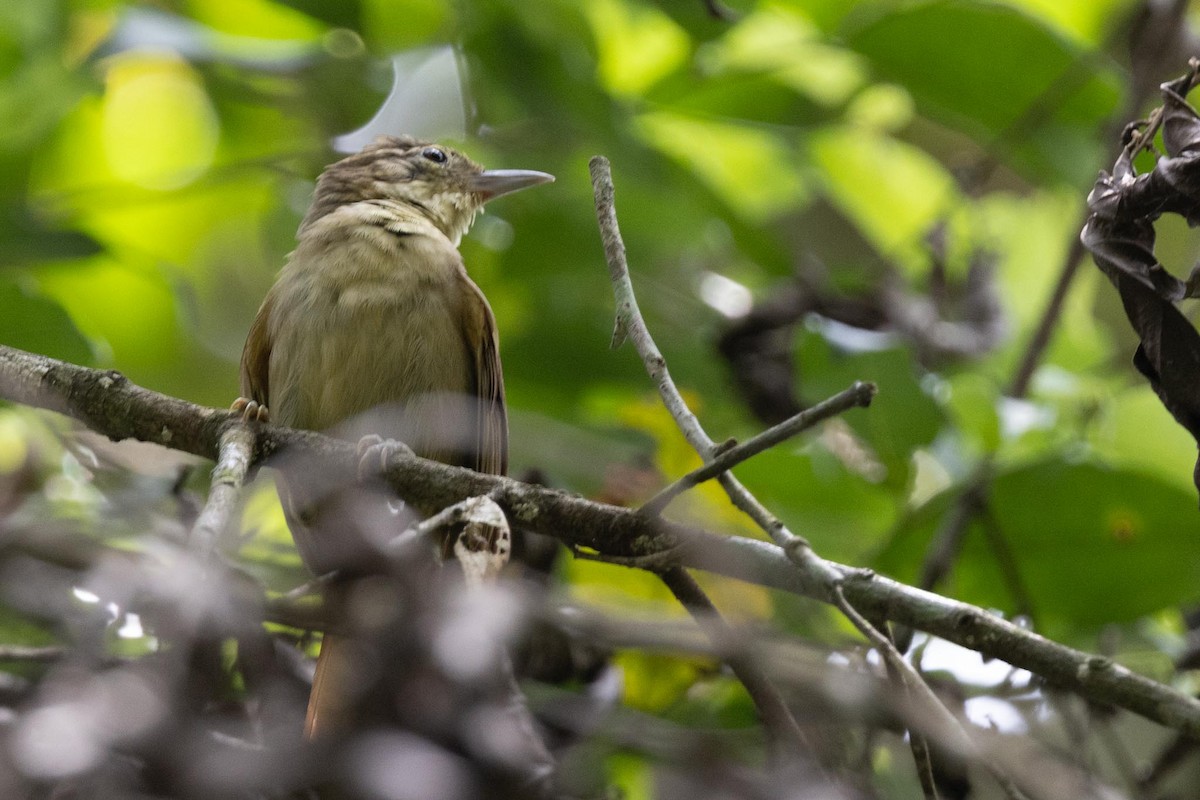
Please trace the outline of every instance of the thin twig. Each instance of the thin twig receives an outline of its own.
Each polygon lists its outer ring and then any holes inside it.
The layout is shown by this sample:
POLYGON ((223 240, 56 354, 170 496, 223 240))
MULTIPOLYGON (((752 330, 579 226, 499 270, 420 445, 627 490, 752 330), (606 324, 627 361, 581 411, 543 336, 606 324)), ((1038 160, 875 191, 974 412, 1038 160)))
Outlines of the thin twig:
POLYGON ((1139 793, 1138 782, 1139 769, 1129 747, 1122 741, 1109 716, 1102 716, 1098 714, 1090 714, 1093 729, 1098 739, 1107 752, 1109 761, 1122 781, 1131 792, 1133 797, 1137 797, 1139 793))
MULTIPOLYGON (((628 336, 633 342, 670 413, 693 448, 709 462, 707 469, 681 480, 673 492, 668 491, 651 500, 643 511, 656 511, 687 486, 719 474, 736 504, 740 499, 766 523, 764 527, 783 547, 796 564, 807 571, 814 565, 827 566, 802 539, 791 534, 727 472, 728 468, 781 440, 779 431, 800 427, 800 415, 752 441, 754 446, 720 452, 681 396, 669 374, 665 360, 654 343, 637 304, 616 217, 610 165, 604 157, 595 157, 590 162, 597 212, 617 304, 616 343, 628 336)), ((906 691, 916 696, 942 738, 952 738, 956 744, 974 744, 962 726, 941 703, 914 668, 907 664, 889 639, 878 632, 847 600, 838 579, 827 582, 835 605, 882 651, 890 668, 902 676, 906 691)), ((729 663, 754 699, 776 744, 791 739, 804 745, 803 735, 770 682, 754 662, 729 663), (773 716, 780 713, 790 726, 773 716)), ((694 613, 716 614, 716 610, 697 584, 679 567, 659 573, 677 598, 694 613)), ((858 384, 830 401, 820 413, 823 419, 871 399, 875 388, 867 384, 858 384)), ((1013 798, 1021 796, 1006 776, 995 766, 991 767, 997 778, 1013 798)), ((724 625, 718 616, 709 624, 724 625)))
POLYGON ((444 508, 440 511, 413 524, 400 533, 387 544, 387 552, 394 554, 402 553, 415 543, 429 539, 442 528, 451 526, 463 522, 466 518, 475 498, 467 498, 444 508))
POLYGON ((927 739, 917 732, 910 730, 908 734, 909 742, 919 783, 925 800, 940 800, 934 775, 932 758, 927 739))
POLYGON ((192 529, 188 543, 206 563, 211 558, 225 533, 230 527, 237 512, 242 488, 253 461, 255 446, 255 436, 250 424, 230 426, 221 436, 218 459, 213 471, 211 485, 207 501, 192 529))
POLYGON ((614 189, 609 162, 602 156, 594 156, 589 163, 601 235, 616 302, 616 321, 612 346, 617 347, 628 338, 634 345, 658 391, 661 399, 690 445, 707 460, 711 455, 714 444, 687 405, 670 375, 665 359, 654 342, 641 314, 630 278, 625 248, 615 210, 614 189))
POLYGON ((1033 630, 1039 629, 1037 610, 1032 597, 1020 573, 1015 553, 1004 533, 994 512, 991 508, 986 507, 978 513, 986 540, 995 558, 1009 592, 1015 604, 1015 613, 1027 618, 1033 630))
POLYGON ((957 717, 943 704, 913 665, 906 661, 890 639, 867 620, 846 598, 841 586, 834 586, 834 603, 879 652, 890 670, 897 675, 902 688, 913 701, 917 719, 922 723, 919 727, 932 733, 941 741, 962 752, 968 753, 986 767, 1012 800, 1021 800, 1026 797, 1001 768, 977 743, 957 717))
MULTIPOLYGON (((690 445, 707 462, 718 454, 718 448, 688 407, 669 373, 665 359, 655 344, 638 306, 629 272, 625 249, 615 210, 614 191, 610 163, 602 156, 594 156, 589 163, 598 220, 616 303, 616 320, 613 343, 616 347, 628 337, 633 343, 664 404, 690 445)), ((813 552, 807 540, 793 533, 729 472, 720 475, 720 482, 733 504, 749 516, 777 543, 784 547, 810 582, 819 587, 827 587, 841 579, 836 570, 813 552)))
MULTIPOLYGON (((1067 295, 1086 252, 1079 236, 1074 234, 1083 228, 1090 212, 1085 209, 1079 223, 1071 229, 1072 236, 1053 290, 1036 328, 1025 348, 1009 386, 1008 396, 1019 400, 1027 395, 1033 375, 1041 361, 1060 320, 1067 295)), ((1118 121, 1115 126, 1110 121, 1104 139, 1112 138, 1124 126, 1124 121, 1137 114, 1154 89, 1154 83, 1142 81, 1143 86, 1130 93, 1122 109, 1113 119, 1118 121)), ((1138 139, 1138 150, 1152 142, 1161 122, 1162 108, 1153 111, 1138 139)), ((1107 165, 1118 155, 1125 144, 1123 139, 1104 161, 1107 165)), ((1180 4, 1175 13, 1181 18, 1184 12, 1184 4, 1180 4)), ((1174 31, 1178 26, 1164 25, 1163 31, 1174 31)))
POLYGON ((854 407, 868 407, 877 390, 874 384, 859 381, 843 391, 756 435, 746 442, 722 451, 702 466, 686 474, 659 492, 640 508, 643 513, 660 514, 675 497, 694 486, 712 479, 754 456, 791 438, 821 422, 854 407))
POLYGON ((280 596, 267 599, 263 606, 262 612, 264 620, 308 633, 328 630, 331 624, 325 611, 325 602, 297 602, 280 596))
MULTIPOLYGON (((753 699, 774 746, 774 756, 784 762, 792 761, 798 753, 812 753, 812 748, 777 688, 765 674, 755 659, 744 653, 731 653, 725 661, 753 699)), ((682 567, 673 567, 658 573, 663 582, 715 644, 729 638, 729 628, 708 596, 694 579, 682 567)))
POLYGON ((7 662, 18 662, 43 663, 56 661, 62 658, 69 652, 67 648, 58 645, 38 646, 12 645, 0 645, 0 661, 7 662))
POLYGON ((918 585, 923 589, 932 590, 942 581, 957 559, 967 529, 986 504, 986 494, 990 486, 992 467, 991 458, 984 458, 968 478, 936 534, 927 551, 918 585))
POLYGON ((606 554, 588 550, 580 547, 571 548, 573 556, 581 560, 610 564, 656 572, 679 564, 681 547, 677 546, 646 554, 635 556, 619 556, 606 554))
POLYGON ((337 571, 322 574, 294 587, 281 595, 281 599, 289 602, 296 601, 309 596, 318 596, 338 575, 337 571))
MULTIPOLYGON (((1007 392, 1008 397, 1021 400, 1027 396, 1034 373, 1042 360, 1060 320, 1067 296, 1084 258, 1086 251, 1078 236, 1073 236, 1049 300, 1028 343, 1022 353, 1021 359, 1015 371, 1007 392)), ((1078 231, 1086 220, 1086 216, 1072 231, 1078 231)))
MULTIPOLYGON (((537 604, 532 610, 537 617, 577 638, 615 649, 632 649, 666 652, 724 660, 731 656, 746 655, 755 658, 768 672, 786 682, 827 692, 831 683, 847 676, 841 665, 834 666, 831 662, 832 647, 776 635, 764 628, 726 626, 722 637, 707 635, 694 620, 640 619, 614 615, 589 606, 537 604)), ((883 698, 878 693, 874 672, 864 668, 856 671, 853 677, 862 679, 870 697, 865 700, 854 699, 854 703, 871 704, 883 698)), ((848 698, 857 693, 845 693, 848 698)))
MULTIPOLYGON (((659 393, 660 397, 690 445, 707 461, 715 456, 717 448, 687 405, 670 375, 665 359, 657 348, 640 312, 629 274, 625 248, 616 215, 611 170, 606 158, 597 155, 588 163, 594 189, 597 214, 617 307, 614 347, 627 337, 632 341, 659 393)), ((810 748, 793 716, 776 688, 751 660, 738 658, 728 663, 749 692, 780 755, 788 751, 806 751, 810 748)), ((674 566, 657 573, 680 602, 707 628, 716 629, 724 626, 709 598, 681 567, 674 566)))

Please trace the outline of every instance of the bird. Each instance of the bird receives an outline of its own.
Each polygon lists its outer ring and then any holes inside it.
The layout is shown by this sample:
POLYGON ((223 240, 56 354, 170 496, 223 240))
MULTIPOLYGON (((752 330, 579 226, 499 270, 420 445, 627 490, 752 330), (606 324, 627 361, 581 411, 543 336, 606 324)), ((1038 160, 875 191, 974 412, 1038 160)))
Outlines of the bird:
MULTIPOLYGON (((313 200, 297 231, 297 243, 252 322, 240 361, 240 398, 233 406, 249 416, 290 427, 326 432, 349 439, 367 435, 398 440, 423 457, 494 474, 507 471, 508 429, 497 323, 486 297, 468 275, 458 246, 485 203, 500 196, 555 180, 550 174, 531 170, 487 170, 451 147, 405 135, 386 135, 327 167, 317 180, 313 200)), ((317 575, 359 568, 370 561, 370 542, 348 541, 344 514, 362 511, 339 502, 349 491, 308 466, 282 464, 276 480, 287 522, 305 565, 317 575)), ((346 676, 338 675, 342 637, 326 634, 319 655, 305 721, 305 733, 312 738, 341 724, 346 676)))

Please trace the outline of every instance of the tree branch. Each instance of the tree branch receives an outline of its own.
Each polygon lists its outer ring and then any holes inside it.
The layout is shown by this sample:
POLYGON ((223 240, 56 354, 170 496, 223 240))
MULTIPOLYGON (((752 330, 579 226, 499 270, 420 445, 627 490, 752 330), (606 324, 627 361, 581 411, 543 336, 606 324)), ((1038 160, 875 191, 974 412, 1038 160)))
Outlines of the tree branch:
MULTIPOLYGON (((655 381, 662 401, 689 443, 704 460, 710 463, 721 455, 722 449, 712 441, 686 403, 669 373, 665 359, 658 349, 640 312, 629 274, 626 253, 615 210, 614 189, 609 163, 603 156, 596 156, 589 161, 597 215, 617 308, 613 342, 614 348, 630 337, 651 379, 655 381)), ((738 659, 727 662, 752 698, 770 734, 775 756, 787 758, 789 754, 812 749, 775 686, 750 659, 738 659)), ((677 565, 656 572, 679 601, 699 620, 701 615, 710 618, 709 631, 715 636, 724 623, 712 602, 686 571, 677 565)), ((791 551, 802 557, 803 565, 820 584, 833 585, 840 578, 812 553, 807 541, 794 536, 780 525, 769 532, 797 548, 791 551)), ((739 494, 748 502, 754 499, 724 467, 716 471, 731 498, 739 494)), ((653 498, 648 505, 654 509, 656 501, 661 501, 656 510, 643 509, 644 515, 657 514, 674 494, 653 498)))
MULTIPOLYGON (((594 156, 589 163, 598 220, 616 303, 616 322, 612 346, 617 347, 629 336, 650 377, 655 383, 662 401, 690 445, 707 462, 719 455, 719 448, 707 434, 684 400, 668 371, 665 359, 655 344, 639 308, 629 272, 625 248, 620 232, 615 209, 615 193, 609 161, 603 156, 594 156)), ((813 552, 807 540, 791 531, 729 472, 722 472, 719 480, 734 505, 745 513, 782 547, 813 584, 830 588, 841 577, 822 559, 813 552)))
MULTIPOLYGON (((384 476, 400 497, 424 512, 431 514, 469 497, 489 493, 517 526, 558 539, 569 545, 614 555, 641 556, 676 546, 679 564, 828 602, 825 586, 812 584, 778 545, 758 540, 725 536, 501 476, 483 474, 395 452, 385 465, 384 476)), ((929 633, 1040 676, 1049 683, 1093 702, 1120 707, 1200 740, 1200 701, 1098 656, 1075 650, 1023 629, 980 608, 908 586, 868 571, 828 562, 841 575, 846 598, 867 618, 887 619, 929 633)), ((110 439, 139 438, 212 459, 218 458, 220 439, 227 427, 241 424, 238 414, 200 406, 136 386, 119 374, 95 370, 0 346, 0 394, 4 399, 67 413, 110 439)), ((320 460, 323 466, 349 481, 356 475, 358 463, 355 445, 310 432, 261 424, 256 437, 256 463, 287 448, 320 460)))
POLYGON ((254 432, 248 424, 226 427, 220 438, 219 455, 213 471, 208 498, 192 529, 189 544, 204 561, 208 561, 216 549, 237 511, 240 494, 253 460, 255 439, 254 432))
MULTIPOLYGON (((1003 769, 976 740, 962 723, 935 694, 915 667, 905 660, 892 641, 865 618, 847 600, 840 585, 834 588, 836 606, 875 647, 884 659, 888 672, 914 706, 915 716, 919 723, 916 736, 922 739, 921 730, 929 731, 940 741, 970 754, 987 768, 1009 797, 1015 800, 1024 800, 1025 796, 1016 786, 1003 769)), ((930 755, 923 740, 918 745, 917 769, 922 775, 922 786, 926 784, 926 770, 931 769, 930 755)))
POLYGON ((645 513, 658 514, 678 495, 695 486, 719 476, 733 467, 774 446, 795 436, 819 423, 853 407, 868 407, 876 392, 876 385, 869 383, 857 382, 851 387, 829 398, 758 434, 747 441, 722 450, 704 465, 686 474, 659 492, 640 508, 645 513))
MULTIPOLYGON (((811 754, 813 749, 785 702, 782 694, 752 656, 744 653, 734 653, 726 656, 726 662, 755 702, 774 747, 774 757, 784 763, 794 760, 797 754, 811 754)), ((727 639, 729 628, 710 599, 693 577, 677 565, 657 574, 680 603, 686 608, 714 645, 727 639)))

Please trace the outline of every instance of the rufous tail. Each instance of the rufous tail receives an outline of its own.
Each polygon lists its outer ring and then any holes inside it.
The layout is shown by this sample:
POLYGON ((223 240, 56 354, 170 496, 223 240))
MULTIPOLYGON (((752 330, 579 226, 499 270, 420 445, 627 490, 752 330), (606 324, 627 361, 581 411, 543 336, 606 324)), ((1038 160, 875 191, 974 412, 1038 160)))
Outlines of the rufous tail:
POLYGON ((345 688, 350 677, 345 653, 348 642, 339 636, 326 633, 322 641, 315 672, 305 722, 305 735, 309 738, 327 734, 338 726, 345 713, 345 688))

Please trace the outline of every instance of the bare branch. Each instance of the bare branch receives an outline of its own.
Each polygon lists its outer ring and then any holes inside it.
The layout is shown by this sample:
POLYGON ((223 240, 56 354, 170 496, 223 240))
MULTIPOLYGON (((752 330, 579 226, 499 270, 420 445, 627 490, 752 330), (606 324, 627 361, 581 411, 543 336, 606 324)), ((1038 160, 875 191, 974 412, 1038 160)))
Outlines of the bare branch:
POLYGON ((849 388, 795 415, 791 418, 760 433, 744 443, 723 450, 703 466, 686 474, 662 490, 640 508, 645 513, 658 514, 677 496, 688 489, 718 476, 735 466, 772 447, 795 436, 821 422, 855 406, 868 407, 877 390, 874 384, 857 382, 849 388))
MULTIPOLYGON (((400 498, 429 514, 472 496, 490 494, 516 526, 609 555, 640 556, 677 546, 678 564, 829 602, 828 585, 812 582, 777 544, 742 537, 725 536, 540 486, 422 459, 406 453, 390 454, 383 475, 400 498)), ((866 617, 884 619, 927 632, 1038 675, 1051 684, 1095 702, 1120 707, 1200 740, 1200 701, 1103 658, 1067 647, 1022 628, 980 608, 908 586, 865 570, 825 561, 841 577, 845 597, 866 617)), ((0 397, 67 413, 112 439, 136 438, 215 459, 225 427, 240 424, 240 417, 227 411, 201 407, 139 387, 120 376, 0 346, 0 397), (164 443, 163 429, 172 432, 164 443)), ((265 425, 258 431, 256 461, 286 449, 320 460, 323 467, 350 482, 358 472, 356 446, 315 433, 265 425)), ((9 528, 3 545, 30 554, 40 545, 35 534, 24 536, 9 528)), ((48 558, 62 558, 61 549, 50 548, 48 558)))
POLYGON ((241 490, 253 462, 255 441, 254 433, 249 424, 231 426, 221 435, 218 459, 213 471, 211 485, 207 501, 191 532, 189 543, 204 560, 210 559, 237 512, 241 490))
POLYGON ((983 508, 990 485, 992 468, 991 458, 987 458, 980 462, 967 480, 937 532, 926 553, 919 583, 922 589, 933 590, 946 576, 957 559, 966 531, 983 508))
MULTIPOLYGON (((638 306, 629 273, 625 250, 615 210, 614 191, 609 163, 603 156, 596 156, 588 163, 593 183, 596 209, 617 308, 613 345, 618 346, 627 335, 632 341, 659 393, 661 399, 690 445, 708 462, 720 455, 720 448, 711 440, 687 405, 670 375, 665 359, 655 344, 638 306)), ((795 753, 812 751, 810 746, 776 688, 751 660, 739 659, 728 663, 751 696, 771 737, 776 756, 792 760, 795 753)), ((680 566, 671 566, 657 573, 679 601, 699 620, 703 614, 714 629, 724 625, 716 609, 700 587, 680 566)), ((796 540, 781 525, 773 534, 790 542, 796 540)), ((725 487, 739 486, 731 475, 722 470, 725 487)), ((825 582, 832 583, 839 579, 831 569, 825 573, 825 582)), ((668 495, 660 508, 674 495, 668 495)))
POLYGON ((665 359, 657 347, 642 317, 630 278, 625 248, 620 232, 615 209, 614 190, 609 163, 603 156, 595 156, 589 163, 602 239, 616 301, 616 323, 612 346, 617 347, 628 338, 632 341, 659 393, 661 399, 690 445, 707 460, 712 454, 714 444, 687 405, 670 375, 665 359))
POLYGON ((432 541, 432 537, 441 530, 455 526, 467 521, 480 505, 480 501, 488 498, 470 497, 451 505, 432 515, 419 520, 397 535, 387 546, 389 552, 397 555, 416 543, 424 541, 432 541))
POLYGON ((54 662, 64 657, 68 651, 65 647, 57 645, 39 646, 13 645, 0 645, 0 661, 7 662, 41 663, 54 662))
MULTIPOLYGON (((725 661, 753 699, 774 747, 773 756, 784 763, 794 760, 798 753, 811 753, 813 749, 785 702, 781 693, 763 671, 756 660, 744 653, 731 653, 725 661)), ((717 643, 729 637, 729 627, 698 583, 681 567, 672 567, 657 574, 676 598, 688 611, 713 642, 717 643)))
MULTIPOLYGON (((615 193, 609 161, 602 156, 594 156, 589 163, 598 220, 616 303, 616 326, 613 346, 620 345, 627 335, 632 341, 665 406, 688 442, 706 462, 719 455, 719 448, 707 434, 682 397, 669 373, 665 360, 655 344, 638 306, 629 272, 625 249, 615 211, 615 193)), ((731 473, 723 472, 719 480, 734 505, 745 513, 775 541, 786 548, 790 555, 813 583, 828 586, 840 580, 836 571, 814 553, 806 539, 793 533, 749 492, 731 473)))
MULTIPOLYGON (((968 753, 980 763, 985 765, 1011 798, 1019 800, 1025 797, 1003 770, 975 740, 967 730, 934 693, 914 666, 905 660, 892 641, 865 618, 848 602, 840 585, 834 588, 835 604, 879 652, 887 664, 889 673, 896 676, 905 696, 913 701, 915 714, 905 715, 918 721, 917 727, 932 734, 940 741, 962 752, 968 753)), ((917 768, 928 767, 919 763, 917 768)))

